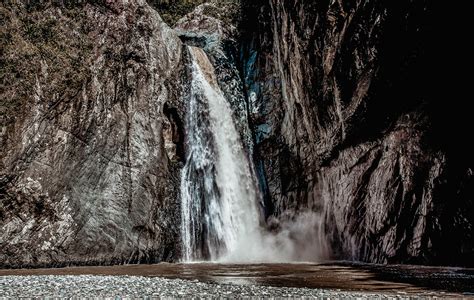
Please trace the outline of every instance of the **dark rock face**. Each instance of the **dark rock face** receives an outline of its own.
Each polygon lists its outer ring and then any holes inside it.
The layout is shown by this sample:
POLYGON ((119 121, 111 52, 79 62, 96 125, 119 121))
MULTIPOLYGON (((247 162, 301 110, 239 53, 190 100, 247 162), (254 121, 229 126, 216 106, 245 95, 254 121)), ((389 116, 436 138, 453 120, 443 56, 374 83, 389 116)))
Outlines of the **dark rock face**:
MULTIPOLYGON (((406 262, 473 265, 473 232, 474 217, 471 150, 444 132, 455 132, 465 128, 456 122, 444 125, 441 93, 432 85, 439 82, 433 68, 439 56, 434 5, 423 1, 406 1, 390 3, 381 1, 294 1, 272 0, 268 2, 247 2, 247 22, 251 24, 245 27, 244 72, 256 142, 255 157, 265 198, 267 216, 291 216, 308 209, 323 213, 325 232, 335 258, 359 260, 381 263, 406 262)), ((456 104, 456 112, 464 116, 465 105, 456 104)))
POLYGON ((179 215, 178 195, 181 136, 182 101, 186 92, 186 58, 179 38, 144 1, 111 1, 98 4, 94 2, 69 6, 48 4, 40 7, 28 4, 2 5, 3 22, 11 37, 11 43, 5 44, 4 59, 22 67, 17 76, 2 89, 2 99, 12 99, 22 94, 24 98, 15 100, 19 107, 2 116, 0 192, 1 201, 0 212, 0 266, 30 266, 76 264, 104 264, 128 262, 152 262, 179 258, 177 243, 179 215))
POLYGON ((474 264, 473 226, 474 222, 474 164, 472 154, 474 149, 452 133, 469 131, 469 107, 449 93, 439 92, 452 72, 437 72, 441 57, 452 64, 452 51, 439 51, 438 7, 428 1, 311 1, 293 0, 243 1, 244 20, 240 33, 235 26, 236 1, 210 1, 179 21, 172 31, 143 0, 135 1, 83 1, 79 4, 42 4, 25 1, 19 4, 2 4, 0 11, 2 44, 0 114, 0 267, 171 261, 179 259, 179 172, 183 162, 185 102, 189 91, 188 57, 183 42, 204 48, 215 69, 218 83, 232 106, 237 126, 255 162, 270 228, 275 220, 296 218, 302 212, 315 211, 319 216, 332 257, 382 263, 474 264))

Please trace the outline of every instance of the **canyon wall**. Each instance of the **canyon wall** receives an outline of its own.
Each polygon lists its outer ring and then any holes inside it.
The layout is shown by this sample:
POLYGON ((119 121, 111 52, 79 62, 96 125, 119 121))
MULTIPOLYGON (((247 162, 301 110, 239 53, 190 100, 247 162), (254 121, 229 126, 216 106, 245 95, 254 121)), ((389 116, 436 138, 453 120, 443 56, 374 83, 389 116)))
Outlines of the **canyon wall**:
POLYGON ((180 257, 178 244, 179 228, 176 223, 179 218, 179 171, 181 163, 182 125, 182 105, 187 85, 186 54, 179 38, 144 1, 86 1, 74 4, 56 4, 25 1, 18 4, 2 4, 2 112, 0 194, 1 199, 0 214, 0 266, 55 266, 73 264, 106 264, 167 261, 180 257))
MULTIPOLYGON (((445 66, 439 57, 450 57, 456 51, 440 41, 442 33, 438 24, 439 8, 427 1, 313 1, 246 1, 246 20, 243 24, 243 70, 250 107, 252 128, 255 134, 255 159, 265 197, 267 219, 291 219, 303 211, 311 210, 320 214, 332 258, 384 263, 423 263, 473 265, 473 178, 472 147, 455 138, 456 133, 469 127, 466 101, 441 88, 451 84, 451 79, 440 80, 445 66)), ((451 28, 446 21, 443 26, 451 28)))
MULTIPOLYGON (((50 266, 175 261, 181 259, 180 230, 180 172, 186 160, 186 109, 190 96, 190 59, 186 44, 203 48, 215 70, 216 81, 232 109, 233 119, 247 154, 253 161, 263 199, 261 205, 268 229, 277 231, 287 224, 301 221, 311 212, 319 219, 308 224, 318 227, 318 238, 304 234, 294 240, 320 242, 327 259, 343 259, 382 263, 416 263, 472 266, 474 260, 473 229, 474 217, 473 148, 469 142, 471 112, 466 100, 455 93, 463 83, 451 65, 458 65, 456 42, 442 33, 442 26, 454 30, 455 25, 441 18, 443 9, 428 1, 383 1, 379 0, 333 1, 276 0, 242 1, 242 11, 234 1, 210 1, 183 18, 174 11, 169 13, 176 27, 173 31, 144 0, 44 3, 26 1, 0 5, 1 28, 0 189, 0 267, 50 266)), ((190 8, 202 1, 189 1, 190 8)))

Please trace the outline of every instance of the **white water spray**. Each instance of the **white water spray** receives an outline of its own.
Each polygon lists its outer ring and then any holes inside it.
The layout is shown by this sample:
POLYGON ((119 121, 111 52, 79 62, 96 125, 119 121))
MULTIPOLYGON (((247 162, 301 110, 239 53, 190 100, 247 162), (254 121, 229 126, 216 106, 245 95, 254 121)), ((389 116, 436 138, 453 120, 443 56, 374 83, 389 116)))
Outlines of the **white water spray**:
POLYGON ((187 114, 187 159, 181 177, 183 261, 191 261, 209 259, 214 261, 231 262, 254 262, 291 261, 297 259, 297 245, 291 237, 291 231, 287 230, 276 234, 267 233, 260 225, 259 196, 249 160, 243 148, 241 139, 233 120, 231 108, 218 85, 213 67, 203 49, 189 46, 192 62, 191 97, 187 114))

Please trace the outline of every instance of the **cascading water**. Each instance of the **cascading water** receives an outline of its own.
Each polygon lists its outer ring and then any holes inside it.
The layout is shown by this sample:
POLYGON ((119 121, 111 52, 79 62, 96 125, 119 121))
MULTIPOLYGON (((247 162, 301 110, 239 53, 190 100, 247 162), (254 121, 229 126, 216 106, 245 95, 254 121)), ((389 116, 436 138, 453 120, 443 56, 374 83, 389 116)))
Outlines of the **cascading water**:
POLYGON ((242 258, 243 253, 239 253, 242 248, 246 250, 253 245, 248 242, 257 242, 261 237, 259 221, 257 188, 251 174, 251 167, 242 145, 239 134, 233 121, 231 109, 217 83, 213 68, 202 48, 189 47, 193 62, 192 71, 191 96, 187 119, 188 141, 188 155, 187 162, 183 170, 181 182, 183 254, 186 261, 207 258, 213 260, 238 257, 242 258))
MULTIPOLYGON (((252 174, 252 166, 244 150, 242 142, 233 120, 231 108, 219 87, 213 68, 204 50, 194 47, 188 47, 192 60, 192 72, 191 95, 188 107, 186 124, 187 140, 187 159, 181 175, 182 223, 182 249, 184 261, 208 260, 230 262, 251 262, 286 261, 301 260, 305 257, 298 257, 298 247, 304 248, 298 240, 293 238, 295 227, 298 231, 306 223, 298 223, 298 226, 290 226, 276 234, 268 232, 260 226, 259 197, 256 182, 252 174)), ((306 236, 303 243, 307 243, 306 236)))

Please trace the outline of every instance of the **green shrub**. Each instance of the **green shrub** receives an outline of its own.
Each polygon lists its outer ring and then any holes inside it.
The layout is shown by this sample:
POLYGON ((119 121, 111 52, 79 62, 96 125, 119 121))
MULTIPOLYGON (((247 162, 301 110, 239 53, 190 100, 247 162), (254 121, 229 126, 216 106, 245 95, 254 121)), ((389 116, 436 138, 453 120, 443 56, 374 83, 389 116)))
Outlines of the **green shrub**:
POLYGON ((203 3, 208 2, 205 0, 148 0, 149 4, 156 8, 160 15, 167 24, 172 27, 176 24, 178 20, 185 16, 187 14, 194 10, 195 7, 203 3))

